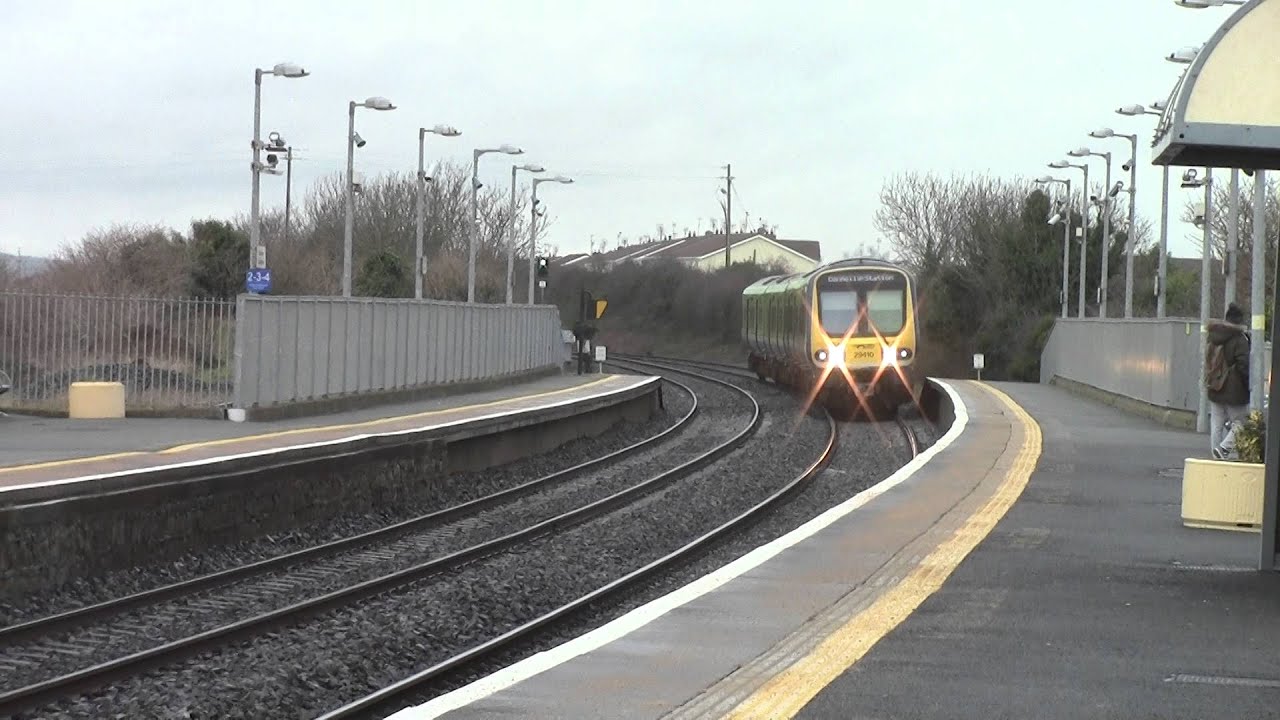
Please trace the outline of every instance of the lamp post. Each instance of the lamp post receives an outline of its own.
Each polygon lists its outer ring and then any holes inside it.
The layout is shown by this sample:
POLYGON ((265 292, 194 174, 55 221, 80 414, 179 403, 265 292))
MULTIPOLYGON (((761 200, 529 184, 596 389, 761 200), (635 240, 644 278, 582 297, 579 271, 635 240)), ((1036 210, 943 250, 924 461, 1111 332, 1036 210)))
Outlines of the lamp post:
POLYGON ((255 68, 254 74, 255 84, 254 107, 251 172, 252 176, 250 244, 249 268, 253 268, 257 259, 260 242, 260 175, 263 169, 261 161, 261 153, 263 146, 261 139, 261 89, 263 75, 269 75, 290 78, 299 78, 310 75, 305 69, 293 63, 278 63, 269 70, 255 68))
POLYGON ((573 179, 560 175, 547 178, 533 178, 532 183, 531 208, 531 218, 528 249, 529 253, 528 270, 529 274, 528 279, 528 304, 533 305, 535 301, 534 289, 535 283, 535 272, 536 240, 538 209, 537 191, 538 185, 544 182, 553 182, 565 184, 573 184, 573 179))
POLYGON ((505 301, 508 305, 512 304, 513 286, 514 251, 516 240, 515 232, 516 220, 516 190, 517 172, 521 170, 535 174, 544 172, 545 168, 536 164, 529 164, 517 165, 513 164, 512 169, 511 196, 511 215, 510 226, 508 234, 507 254, 506 291, 505 301))
POLYGON ((495 152, 513 155, 523 154, 523 149, 512 145, 504 144, 496 148, 478 149, 473 150, 473 171, 472 175, 471 212, 468 269, 468 293, 467 302, 472 304, 475 300, 476 249, 479 231, 478 226, 478 191, 481 185, 478 179, 478 164, 480 157, 486 154, 495 152))
MULTIPOLYGON (((1203 359, 1207 341, 1207 328, 1210 313, 1211 265, 1210 257, 1212 234, 1212 168, 1207 168, 1204 179, 1199 179, 1197 169, 1189 169, 1184 173, 1181 188, 1204 188, 1203 235, 1200 305, 1200 357, 1203 359)), ((1197 417, 1197 432, 1205 432, 1207 428, 1208 403, 1206 386, 1204 380, 1204 368, 1201 362, 1200 402, 1197 417)))
POLYGON ((1056 169, 1075 168, 1083 171, 1084 177, 1082 208, 1081 245, 1079 271, 1079 295, 1078 318, 1084 318, 1086 314, 1087 241, 1089 196, 1088 191, 1088 166, 1083 164, 1073 164, 1062 160, 1049 163, 1048 167, 1056 169))
POLYGON ((366 143, 355 131, 354 123, 356 107, 362 107, 382 111, 394 110, 395 106, 387 98, 375 96, 358 103, 354 101, 349 102, 349 120, 347 150, 347 166, 345 199, 344 256, 342 286, 344 297, 351 297, 353 228, 354 216, 354 150, 356 146, 363 147, 366 143))
POLYGON ((426 265, 424 253, 424 220, 425 186, 432 179, 425 173, 424 160, 425 137, 429 133, 447 137, 455 137, 461 134, 457 129, 447 125, 436 125, 431 128, 420 127, 419 131, 416 206, 416 241, 415 266, 415 299, 422 299, 423 293, 423 284, 426 271, 426 265))
POLYGON ((1061 298, 1061 316, 1065 319, 1068 315, 1068 299, 1069 253, 1071 222, 1070 211, 1071 183, 1070 179, 1058 179, 1047 175, 1037 178, 1036 182, 1041 184, 1054 183, 1060 183, 1065 185, 1065 194, 1066 202, 1064 206, 1064 211, 1048 221, 1051 226, 1060 217, 1064 226, 1063 245, 1063 260, 1061 298))
POLYGON ((1069 156, 1080 157, 1099 156, 1105 158, 1106 174, 1103 195, 1099 200, 1101 210, 1103 214, 1103 232, 1101 250, 1101 269, 1099 293, 1099 318, 1107 318, 1107 305, 1109 285, 1109 272, 1108 268, 1109 258, 1110 233, 1111 163, 1111 152, 1100 153, 1092 151, 1084 146, 1068 152, 1069 156))
MULTIPOLYGON (((1169 179, 1169 165, 1162 165, 1162 201, 1156 293, 1157 297, 1157 317, 1163 319, 1166 315, 1166 288, 1167 266, 1168 222, 1169 179)), ((1128 105, 1117 109, 1115 113, 1128 116, 1149 115, 1161 116, 1163 104, 1158 103, 1148 108, 1140 104, 1128 105)))
MULTIPOLYGON (((1103 139, 1117 137, 1129 140, 1131 147, 1130 160, 1121 168, 1130 170, 1129 186, 1126 190, 1130 196, 1128 211, 1128 230, 1126 234, 1125 305, 1125 319, 1133 318, 1133 289, 1134 252, 1136 241, 1136 174, 1137 152, 1137 135, 1117 133, 1110 128, 1102 128, 1090 133, 1091 137, 1103 139)), ((1109 195, 1114 191, 1108 190, 1109 195)))

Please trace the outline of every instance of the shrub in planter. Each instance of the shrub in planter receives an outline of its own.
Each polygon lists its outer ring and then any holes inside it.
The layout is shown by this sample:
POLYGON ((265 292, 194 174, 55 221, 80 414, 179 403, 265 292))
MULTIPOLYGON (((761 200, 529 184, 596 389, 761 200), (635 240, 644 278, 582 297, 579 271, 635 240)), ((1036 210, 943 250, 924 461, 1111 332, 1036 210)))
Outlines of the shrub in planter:
POLYGON ((1252 411, 1236 430, 1235 438, 1237 451, 1241 462, 1263 464, 1265 456, 1266 418, 1261 411, 1252 411))

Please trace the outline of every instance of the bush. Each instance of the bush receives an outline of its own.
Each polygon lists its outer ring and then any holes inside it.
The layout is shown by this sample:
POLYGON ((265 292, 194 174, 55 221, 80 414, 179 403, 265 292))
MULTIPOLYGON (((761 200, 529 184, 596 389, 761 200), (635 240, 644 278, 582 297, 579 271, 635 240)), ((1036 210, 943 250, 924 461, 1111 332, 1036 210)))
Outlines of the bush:
POLYGON ((1237 451, 1242 462, 1248 463, 1263 464, 1265 457, 1266 420, 1262 412, 1252 411, 1236 430, 1235 438, 1237 451))

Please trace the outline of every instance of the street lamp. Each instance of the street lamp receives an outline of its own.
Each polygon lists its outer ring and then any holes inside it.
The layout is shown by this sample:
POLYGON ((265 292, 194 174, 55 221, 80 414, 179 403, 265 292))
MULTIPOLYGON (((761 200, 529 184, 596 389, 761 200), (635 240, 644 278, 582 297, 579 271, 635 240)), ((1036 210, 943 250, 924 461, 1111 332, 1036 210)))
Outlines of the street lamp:
MULTIPOLYGON (((1064 227, 1064 237, 1061 300, 1061 312, 1064 319, 1068 317, 1068 297, 1069 251, 1071 222, 1070 209, 1071 183, 1070 179, 1060 179, 1046 175, 1035 179, 1038 184, 1060 183, 1065 185, 1065 194, 1066 200, 1064 212, 1060 214, 1064 227)), ((1049 222, 1052 226, 1060 215, 1056 215, 1049 222)))
POLYGON ((373 96, 360 103, 349 101, 349 123, 347 149, 347 167, 345 200, 344 257, 342 287, 344 297, 351 297, 352 253, 353 219, 354 209, 354 189, 355 185, 353 161, 354 149, 356 145, 363 147, 367 142, 357 134, 354 128, 355 110, 360 107, 382 111, 394 110, 395 106, 388 99, 378 96, 373 96))
MULTIPOLYGON (((1162 165, 1162 204, 1156 293, 1157 297, 1157 318, 1164 318, 1166 314, 1166 288, 1167 266, 1168 224, 1169 178, 1169 165, 1162 165)), ((1165 102, 1156 101, 1149 106, 1137 104, 1123 106, 1115 110, 1117 114, 1128 116, 1152 115, 1161 116, 1165 108, 1165 102)))
POLYGON ((1126 191, 1130 194, 1126 251, 1125 298, 1125 318, 1133 318, 1133 269, 1136 227, 1136 179, 1137 145, 1138 136, 1134 134, 1115 133, 1111 128, 1101 128, 1090 133, 1091 137, 1102 139, 1118 137, 1128 139, 1131 145, 1131 159, 1121 167, 1130 171, 1130 177, 1129 186, 1126 191))
POLYGON ((1067 153, 1073 157, 1080 157, 1099 156, 1105 158, 1106 168, 1106 178, 1104 186, 1104 196, 1099 199, 1101 203, 1100 207, 1103 214, 1103 232, 1101 250, 1101 271, 1099 293, 1099 317, 1104 319, 1107 315, 1107 305, 1109 285, 1109 273, 1108 269, 1110 238, 1110 200, 1112 195, 1111 184, 1111 152, 1098 153, 1083 146, 1067 153))
POLYGON ((1194 61, 1200 50, 1200 46, 1185 46, 1166 56, 1166 60, 1178 64, 1189 64, 1194 61))
POLYGON ((1073 168, 1082 170, 1084 175, 1084 185, 1082 206, 1081 249, 1079 286, 1078 293, 1079 297, 1078 318, 1084 318, 1086 313, 1085 295, 1087 271, 1087 239, 1089 198, 1088 193, 1088 166, 1084 164, 1074 164, 1063 161, 1055 161, 1048 164, 1049 168, 1060 169, 1073 168))
MULTIPOLYGON (((1198 172, 1195 168, 1186 170, 1183 176, 1181 186, 1185 189, 1204 188, 1204 207, 1202 216, 1203 230, 1200 306, 1200 357, 1204 357, 1207 339, 1207 326, 1209 321, 1210 301, 1210 279, 1211 266, 1210 259, 1212 231, 1212 168, 1207 168, 1204 179, 1198 178, 1198 172)), ((1204 369, 1202 364, 1201 373, 1199 410, 1197 416, 1197 432, 1205 432, 1207 428, 1207 416, 1208 406, 1207 391, 1204 381, 1204 369)))
POLYGON ((517 172, 521 170, 535 174, 544 172, 546 168, 536 164, 529 164, 517 165, 513 164, 512 169, 511 198, 511 218, 508 234, 507 255, 506 292, 505 302, 512 305, 513 284, 514 248, 516 241, 515 233, 516 199, 516 186, 517 172))
POLYGON ((528 304, 533 305, 534 299, 536 241, 537 219, 539 215, 538 208, 539 202, 537 198, 537 191, 538 185, 544 182, 553 182, 565 184, 570 184, 574 182, 571 178, 560 175, 547 178, 533 178, 532 183, 531 212, 531 220, 528 251, 529 255, 528 265, 529 273, 529 287, 528 304))
POLYGON ((416 244, 415 267, 415 299, 422 299, 423 283, 427 268, 424 255, 424 208, 425 184, 432 179, 426 175, 424 164, 424 154, 425 136, 429 133, 447 137, 456 137, 462 133, 451 126, 438 124, 431 128, 420 127, 419 132, 416 210, 416 244))
POLYGON ((309 74, 303 67, 292 63, 278 63, 269 70, 254 68, 255 87, 251 169, 252 179, 251 207, 250 248, 249 268, 253 268, 258 259, 258 248, 260 244, 260 174, 264 168, 261 162, 261 152, 263 145, 261 138, 261 88, 263 75, 269 75, 288 78, 301 78, 309 74))
POLYGON ((1176 5, 1186 8, 1197 9, 1203 9, 1211 7, 1220 7, 1224 5, 1232 5, 1239 6, 1245 4, 1245 0, 1174 0, 1176 5))
POLYGON ((480 157, 486 154, 495 152, 513 155, 523 154, 523 149, 512 145, 504 144, 496 148, 480 149, 473 150, 473 156, 471 226, 471 232, 469 246, 468 275, 468 303, 473 303, 475 296, 475 278, 476 246, 479 232, 478 225, 478 190, 481 186, 478 179, 478 164, 480 157))

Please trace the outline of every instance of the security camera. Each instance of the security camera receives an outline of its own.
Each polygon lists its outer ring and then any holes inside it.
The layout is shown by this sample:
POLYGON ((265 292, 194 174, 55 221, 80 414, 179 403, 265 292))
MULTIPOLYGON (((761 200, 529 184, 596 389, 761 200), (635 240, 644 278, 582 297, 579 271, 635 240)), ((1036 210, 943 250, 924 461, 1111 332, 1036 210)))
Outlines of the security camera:
POLYGON ((354 173, 352 176, 351 187, 353 193, 358 194, 362 192, 363 188, 363 175, 360 173, 354 173))
POLYGON ((1122 164, 1122 170, 1126 171, 1126 172, 1131 170, 1132 168, 1132 163, 1128 161, 1127 161, 1122 164))
POLYGON ((1118 180, 1109 192, 1108 196, 1112 198, 1116 197, 1123 188, 1123 182, 1118 180))
POLYGON ((478 180, 473 180, 473 188, 478 191, 485 185, 477 179, 478 180))
POLYGON ((278 157, 273 153, 269 153, 266 157, 266 161, 268 165, 274 168, 278 163, 278 157))
POLYGON ((1255 172, 1253 169, 1243 168, 1241 170, 1245 175, 1249 177, 1253 177, 1255 172))
POLYGON ((1060 222, 1062 217, 1060 213, 1055 213, 1048 221, 1048 225, 1055 225, 1060 222))
POLYGON ((355 146, 361 148, 365 146, 366 142, 360 135, 357 131, 352 135, 354 142, 355 146))
POLYGON ((272 148, 283 149, 287 146, 279 132, 272 131, 268 136, 270 145, 272 148))
POLYGON ((1185 171, 1182 178, 1182 182, 1194 182, 1198 175, 1198 170, 1193 168, 1185 171))

